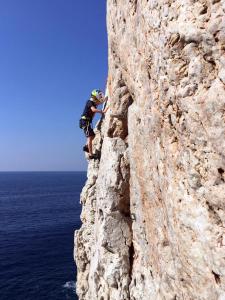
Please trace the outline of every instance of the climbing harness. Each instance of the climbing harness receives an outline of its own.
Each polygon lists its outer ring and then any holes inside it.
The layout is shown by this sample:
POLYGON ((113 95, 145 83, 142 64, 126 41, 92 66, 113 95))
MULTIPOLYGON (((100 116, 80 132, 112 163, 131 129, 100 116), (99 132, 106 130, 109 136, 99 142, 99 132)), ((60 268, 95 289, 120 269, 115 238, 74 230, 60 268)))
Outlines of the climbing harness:
POLYGON ((80 120, 79 121, 79 127, 84 130, 86 131, 84 132, 88 135, 89 135, 89 131, 90 123, 91 125, 90 119, 85 116, 82 116, 80 120))
POLYGON ((84 128, 89 126, 90 124, 90 119, 85 116, 82 116, 80 120, 79 121, 79 126, 81 129, 85 129, 84 128))

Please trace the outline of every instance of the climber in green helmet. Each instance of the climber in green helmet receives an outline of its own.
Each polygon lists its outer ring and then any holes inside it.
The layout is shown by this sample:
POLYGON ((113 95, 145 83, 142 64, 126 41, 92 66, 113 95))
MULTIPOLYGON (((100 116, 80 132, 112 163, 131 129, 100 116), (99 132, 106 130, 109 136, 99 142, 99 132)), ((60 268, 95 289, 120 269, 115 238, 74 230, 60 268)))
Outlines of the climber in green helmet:
POLYGON ((99 113, 103 115, 107 110, 108 109, 101 110, 97 109, 97 106, 105 102, 106 98, 101 90, 96 89, 92 91, 90 99, 87 101, 82 115, 80 121, 80 126, 84 131, 85 135, 87 138, 87 142, 85 146, 84 145, 83 150, 89 154, 89 159, 93 159, 97 158, 97 156, 93 154, 92 147, 92 142, 95 136, 95 134, 92 127, 92 121, 95 114, 95 113, 99 113))

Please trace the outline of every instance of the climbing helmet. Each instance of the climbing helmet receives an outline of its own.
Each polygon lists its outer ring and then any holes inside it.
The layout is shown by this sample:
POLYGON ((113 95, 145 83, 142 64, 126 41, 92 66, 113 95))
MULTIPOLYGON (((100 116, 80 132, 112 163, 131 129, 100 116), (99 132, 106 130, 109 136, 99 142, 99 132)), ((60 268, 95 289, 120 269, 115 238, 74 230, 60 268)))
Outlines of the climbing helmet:
POLYGON ((97 99, 99 102, 103 102, 104 100, 104 93, 100 90, 96 89, 92 91, 91 96, 95 98, 93 99, 97 99))

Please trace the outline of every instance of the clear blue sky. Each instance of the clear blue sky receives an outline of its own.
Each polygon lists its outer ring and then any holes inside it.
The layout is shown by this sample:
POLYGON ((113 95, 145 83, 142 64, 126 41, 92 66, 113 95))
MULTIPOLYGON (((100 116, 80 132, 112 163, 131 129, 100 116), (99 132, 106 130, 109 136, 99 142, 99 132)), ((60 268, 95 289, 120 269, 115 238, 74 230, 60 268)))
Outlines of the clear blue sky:
POLYGON ((0 0, 0 171, 9 171, 86 170, 86 163, 82 150, 82 146, 85 142, 85 138, 78 126, 78 121, 82 112, 85 101, 89 98, 90 91, 95 88, 104 89, 107 75, 107 45, 106 20, 106 0, 96 1, 92 0, 0 0))

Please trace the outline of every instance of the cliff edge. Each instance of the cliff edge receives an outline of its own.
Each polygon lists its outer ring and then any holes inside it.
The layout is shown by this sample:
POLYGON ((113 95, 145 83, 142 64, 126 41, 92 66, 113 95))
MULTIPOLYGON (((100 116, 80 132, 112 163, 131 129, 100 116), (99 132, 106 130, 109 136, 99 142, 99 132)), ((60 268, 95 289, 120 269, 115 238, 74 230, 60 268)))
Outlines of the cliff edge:
POLYGON ((83 207, 81 218, 83 225, 75 235, 75 256, 78 270, 77 291, 80 300, 187 300, 225 300, 225 83, 225 2, 218 0, 167 0, 161 1, 149 0, 107 0, 107 21, 109 45, 109 67, 108 88, 110 107, 105 118, 96 127, 95 149, 101 152, 101 160, 89 161, 87 182, 81 194, 81 200, 83 207))

